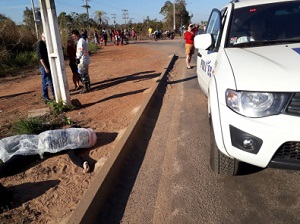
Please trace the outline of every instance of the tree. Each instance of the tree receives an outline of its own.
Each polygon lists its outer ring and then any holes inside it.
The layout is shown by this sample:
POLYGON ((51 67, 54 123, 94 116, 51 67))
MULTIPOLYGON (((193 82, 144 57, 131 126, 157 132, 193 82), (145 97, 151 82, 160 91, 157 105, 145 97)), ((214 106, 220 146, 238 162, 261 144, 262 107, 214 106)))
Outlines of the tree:
POLYGON ((85 13, 79 14, 75 12, 71 12, 71 14, 69 15, 71 18, 71 22, 72 22, 71 26, 75 29, 78 29, 79 30, 85 27, 87 27, 88 24, 87 19, 87 14, 85 13))
POLYGON ((10 19, 9 18, 5 16, 6 15, 0 13, 0 22, 4 20, 10 19))
MULTIPOLYGON (((23 21, 24 25, 28 26, 30 29, 34 29, 35 28, 35 24, 33 16, 32 9, 29 9, 27 6, 26 8, 23 12, 23 21)), ((35 9, 38 10, 38 8, 35 9)))
MULTIPOLYGON (((33 13, 31 8, 26 7, 24 11, 23 12, 23 25, 27 27, 27 29, 29 29, 31 33, 36 35, 35 23, 33 13)), ((43 29, 42 25, 39 25, 41 21, 40 21, 41 19, 40 8, 35 8, 35 14, 37 25, 38 32, 41 33, 43 29)))
POLYGON ((146 30, 148 30, 148 27, 152 27, 154 29, 162 29, 164 28, 163 23, 164 22, 158 21, 156 20, 158 19, 151 20, 148 15, 144 21, 144 25, 145 23, 147 27, 146 26, 146 30))
POLYGON ((66 12, 61 12, 58 17, 58 23, 60 27, 60 28, 64 28, 69 27, 72 25, 73 21, 73 19, 71 15, 66 14, 66 12))
POLYGON ((105 12, 100 10, 95 12, 95 16, 94 17, 99 29, 102 29, 103 26, 108 25, 108 21, 111 19, 107 16, 106 17, 107 13, 105 12))
MULTIPOLYGON (((175 0, 175 20, 176 24, 175 25, 177 29, 183 25, 186 25, 190 23, 192 17, 186 9, 186 1, 184 0, 175 0)), ((171 30, 174 24, 174 3, 173 3, 170 1, 166 1, 164 5, 161 9, 160 14, 161 14, 165 17, 164 19, 165 25, 166 27, 164 28, 171 30)))
POLYGON ((165 27, 165 29, 172 30, 172 25, 174 20, 173 19, 173 6, 174 4, 170 1, 166 1, 164 6, 161 8, 160 15, 161 13, 164 17, 165 27))

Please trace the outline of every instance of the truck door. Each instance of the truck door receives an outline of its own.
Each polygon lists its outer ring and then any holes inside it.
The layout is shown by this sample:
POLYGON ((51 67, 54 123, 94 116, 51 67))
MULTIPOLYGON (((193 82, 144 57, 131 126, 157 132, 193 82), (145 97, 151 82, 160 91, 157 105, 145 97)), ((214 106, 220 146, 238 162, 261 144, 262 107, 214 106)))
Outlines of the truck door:
POLYGON ((218 9, 214 9, 211 13, 205 32, 207 35, 207 33, 211 34, 213 41, 212 40, 212 45, 207 49, 199 49, 198 51, 197 66, 197 75, 200 86, 206 95, 208 95, 208 87, 211 75, 212 76, 213 75, 214 67, 220 43, 221 33, 222 21, 222 17, 221 13, 218 9))

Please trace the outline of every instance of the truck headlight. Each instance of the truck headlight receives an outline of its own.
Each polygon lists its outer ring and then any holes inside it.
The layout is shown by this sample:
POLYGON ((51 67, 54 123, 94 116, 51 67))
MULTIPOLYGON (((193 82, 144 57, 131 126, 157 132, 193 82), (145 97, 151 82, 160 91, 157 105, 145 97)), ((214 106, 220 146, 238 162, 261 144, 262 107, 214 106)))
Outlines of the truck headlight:
POLYGON ((229 89, 226 92, 226 103, 229 108, 238 113, 244 116, 251 117, 262 117, 274 115, 281 113, 286 106, 290 99, 293 93, 277 93, 259 92, 241 91, 237 91, 229 89))

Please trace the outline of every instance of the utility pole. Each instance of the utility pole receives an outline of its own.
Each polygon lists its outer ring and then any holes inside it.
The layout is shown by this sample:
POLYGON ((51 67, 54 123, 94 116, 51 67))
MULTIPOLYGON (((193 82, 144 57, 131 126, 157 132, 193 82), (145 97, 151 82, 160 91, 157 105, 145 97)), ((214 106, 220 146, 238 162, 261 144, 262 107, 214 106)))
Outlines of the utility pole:
MULTIPOLYGON (((89 8, 92 8, 88 5, 88 1, 91 1, 89 0, 85 0, 86 4, 81 7, 86 8, 87 20, 87 24, 89 21, 89 8)), ((88 26, 89 28, 89 23, 88 26)))
POLYGON ((113 18, 114 27, 115 29, 116 19, 116 14, 111 14, 112 20, 113 18))
POLYGON ((173 16, 174 28, 173 26, 174 29, 174 33, 176 31, 176 27, 175 18, 175 0, 174 0, 173 9, 173 16))
POLYGON ((35 10, 34 2, 35 1, 31 0, 32 6, 33 15, 35 26, 35 28, 37 39, 39 39, 39 34, 38 30, 36 17, 35 10))
POLYGON ((129 14, 127 9, 122 9, 123 12, 122 17, 123 15, 122 20, 123 18, 125 22, 125 26, 126 24, 127 19, 129 19, 129 14))
POLYGON ((48 53, 49 60, 53 82, 55 94, 55 98, 57 103, 62 101, 70 106, 71 102, 69 90, 68 83, 64 61, 62 46, 57 18, 55 4, 54 0, 39 0, 39 3, 41 11, 41 18, 44 32, 46 36, 46 42, 48 53))

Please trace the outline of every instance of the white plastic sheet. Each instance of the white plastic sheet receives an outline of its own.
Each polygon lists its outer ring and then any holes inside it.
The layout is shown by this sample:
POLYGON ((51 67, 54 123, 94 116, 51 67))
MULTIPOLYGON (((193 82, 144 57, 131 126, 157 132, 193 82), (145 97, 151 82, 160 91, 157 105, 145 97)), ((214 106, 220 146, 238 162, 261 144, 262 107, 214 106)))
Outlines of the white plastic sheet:
POLYGON ((42 159, 44 152, 55 153, 60 151, 69 149, 86 148, 92 147, 96 143, 97 139, 95 132, 91 129, 79 128, 70 128, 68 129, 63 129, 51 130, 43 132, 38 135, 19 135, 7 137, 0 140, 0 159, 4 162, 8 161, 12 156, 17 155, 34 155, 39 154, 42 159))

